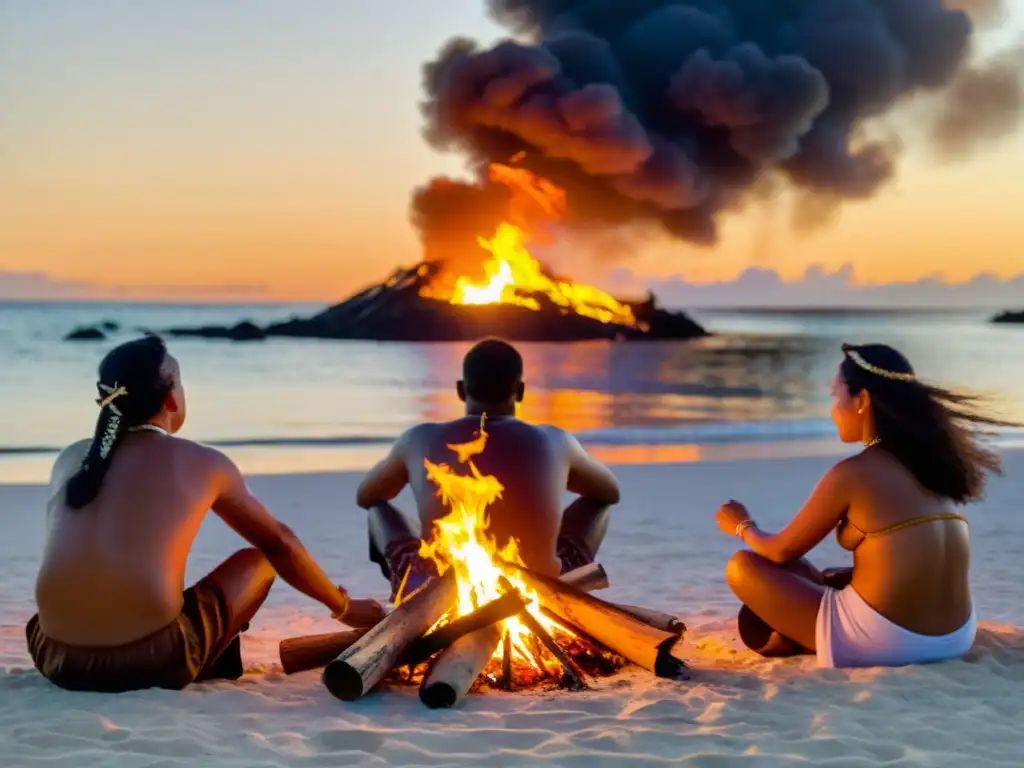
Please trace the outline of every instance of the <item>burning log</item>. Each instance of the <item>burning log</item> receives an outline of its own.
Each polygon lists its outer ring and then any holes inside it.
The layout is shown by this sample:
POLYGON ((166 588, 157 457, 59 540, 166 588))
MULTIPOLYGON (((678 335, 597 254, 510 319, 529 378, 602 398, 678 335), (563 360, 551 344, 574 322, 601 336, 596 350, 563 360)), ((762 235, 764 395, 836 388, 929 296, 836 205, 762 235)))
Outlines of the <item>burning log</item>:
POLYGON ((663 612, 642 607, 615 603, 609 603, 657 629, 677 635, 682 635, 686 630, 685 624, 677 617, 663 612))
POLYGON ((685 664, 670 653, 681 636, 653 627, 619 607, 596 598, 554 579, 508 563, 507 567, 517 574, 537 595, 541 603, 561 620, 581 634, 588 635, 602 645, 637 665, 662 677, 687 679, 685 664))
POLYGON ((518 617, 538 639, 543 646, 553 655, 563 668, 566 686, 573 690, 582 690, 588 687, 581 672, 572 661, 558 645, 544 627, 527 611, 523 611, 518 617))
POLYGON ((526 605, 520 594, 514 589, 509 589, 502 596, 488 603, 471 613, 456 619, 435 631, 412 642, 403 652, 396 663, 397 666, 418 664, 439 652, 451 646, 462 638, 519 613, 526 605))
POLYGON ((450 570, 438 578, 432 578, 354 644, 326 666, 323 675, 323 683, 334 696, 346 701, 353 701, 371 690, 389 673, 404 650, 410 643, 421 636, 447 613, 456 601, 457 587, 454 572, 450 570))
MULTIPOLYGON (((430 634, 416 639, 405 649, 396 666, 419 664, 449 646, 463 636, 518 613, 523 607, 522 597, 515 592, 511 592, 487 604, 472 614, 458 618, 430 634)), ((287 675, 324 667, 351 646, 364 634, 366 630, 349 630, 339 632, 286 638, 279 643, 279 653, 283 670, 287 675)), ((609 583, 604 568, 598 564, 591 564, 562 575, 562 580, 584 591, 605 588, 609 583)))
POLYGON ((500 686, 503 690, 511 690, 512 684, 511 654, 512 650, 511 637, 509 632, 505 631, 503 639, 503 650, 500 686))
POLYGON ((338 632, 288 638, 281 641, 279 645, 279 656, 285 674, 292 674, 325 666, 366 634, 366 629, 353 629, 338 632))
MULTIPOLYGON (((563 667, 567 686, 575 690, 580 690, 587 687, 582 674, 558 645, 547 631, 526 609, 519 614, 519 618, 529 630, 563 667)), ((500 577, 501 588, 508 591, 515 591, 513 586, 505 577, 500 577)))
MULTIPOLYGON (((587 593, 607 588, 610 584, 606 571, 600 564, 594 563, 579 568, 562 575, 559 580, 563 583, 587 593)), ((678 635, 682 634, 686 628, 684 623, 676 617, 666 613, 642 607, 615 603, 610 603, 636 618, 658 629, 678 635)))
POLYGON ((493 655, 501 639, 502 631, 500 626, 492 624, 460 638, 441 653, 420 687, 420 700, 431 709, 452 707, 466 695, 493 655))

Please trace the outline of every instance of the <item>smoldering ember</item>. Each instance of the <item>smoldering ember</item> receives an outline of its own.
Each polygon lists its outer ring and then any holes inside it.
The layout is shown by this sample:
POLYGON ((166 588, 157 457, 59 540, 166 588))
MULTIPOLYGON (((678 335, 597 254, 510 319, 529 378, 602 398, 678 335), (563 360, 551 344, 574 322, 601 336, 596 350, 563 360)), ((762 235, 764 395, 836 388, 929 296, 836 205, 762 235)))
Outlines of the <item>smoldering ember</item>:
POLYGON ((458 462, 469 467, 466 475, 425 459, 426 474, 451 512, 436 523, 419 550, 420 558, 434 566, 434 574, 407 596, 403 581, 393 612, 371 630, 356 630, 287 639, 280 643, 281 665, 287 674, 323 667, 322 682, 339 700, 353 701, 373 691, 381 682, 418 685, 421 700, 430 708, 451 707, 471 692, 487 685, 507 691, 542 685, 578 690, 589 688, 588 679, 610 675, 630 663, 665 679, 689 680, 686 664, 674 654, 686 628, 676 617, 653 610, 600 600, 589 593, 609 586, 608 576, 599 564, 584 566, 557 579, 525 569, 514 538, 500 545, 489 533, 487 508, 505 490, 497 477, 480 473, 472 458, 485 450, 488 436, 483 418, 477 436, 469 443, 449 446, 458 462))

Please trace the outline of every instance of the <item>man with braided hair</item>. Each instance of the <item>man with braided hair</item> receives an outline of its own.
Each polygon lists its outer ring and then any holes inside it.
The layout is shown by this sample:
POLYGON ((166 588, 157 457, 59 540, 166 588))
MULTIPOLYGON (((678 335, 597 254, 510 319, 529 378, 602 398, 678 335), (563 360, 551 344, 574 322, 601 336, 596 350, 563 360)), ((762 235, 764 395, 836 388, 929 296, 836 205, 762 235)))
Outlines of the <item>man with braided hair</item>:
POLYGON ((70 445, 58 456, 51 475, 46 544, 36 586, 37 613, 26 626, 29 651, 38 670, 55 684, 66 689, 113 692, 156 687, 178 689, 199 679, 237 678, 242 673, 238 636, 265 600, 276 575, 327 607, 334 617, 356 626, 370 626, 384 617, 381 607, 372 600, 352 600, 329 579, 289 528, 280 522, 250 493, 236 465, 218 450, 173 436, 185 421, 186 404, 179 366, 158 337, 149 336, 116 347, 101 362, 98 381, 100 411, 94 437, 70 445), (186 562, 196 533, 210 508, 254 547, 236 552, 194 586, 184 589, 186 562))

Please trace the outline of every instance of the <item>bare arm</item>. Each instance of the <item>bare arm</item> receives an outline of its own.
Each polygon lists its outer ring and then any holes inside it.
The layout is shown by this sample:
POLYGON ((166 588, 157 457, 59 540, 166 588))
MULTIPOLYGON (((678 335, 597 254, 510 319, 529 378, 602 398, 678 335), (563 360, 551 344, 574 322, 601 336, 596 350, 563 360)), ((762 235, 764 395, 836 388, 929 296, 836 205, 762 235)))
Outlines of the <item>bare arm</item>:
POLYGON ((565 433, 565 437, 568 443, 569 472, 567 486, 567 490, 593 502, 605 505, 614 505, 620 501, 620 489, 617 479, 606 466, 592 457, 573 436, 565 433))
POLYGON ((222 454, 215 452, 216 457, 216 495, 211 508, 225 523, 266 556, 278 574, 292 587, 325 605, 335 617, 342 618, 347 611, 350 602, 345 592, 334 585, 308 552, 293 531, 274 517, 248 489, 240 472, 234 463, 222 454))
POLYGON ((836 465, 821 479, 807 501, 791 521, 777 534, 764 533, 755 526, 747 528, 741 532, 741 540, 756 553, 778 564, 789 564, 799 560, 824 539, 838 524, 849 508, 853 484, 851 480, 852 468, 847 460, 836 465))
POLYGON ((387 455, 366 473, 357 490, 356 499, 358 507, 368 509, 376 504, 391 501, 399 495, 410 480, 405 459, 406 451, 412 439, 414 428, 402 434, 393 444, 387 455))

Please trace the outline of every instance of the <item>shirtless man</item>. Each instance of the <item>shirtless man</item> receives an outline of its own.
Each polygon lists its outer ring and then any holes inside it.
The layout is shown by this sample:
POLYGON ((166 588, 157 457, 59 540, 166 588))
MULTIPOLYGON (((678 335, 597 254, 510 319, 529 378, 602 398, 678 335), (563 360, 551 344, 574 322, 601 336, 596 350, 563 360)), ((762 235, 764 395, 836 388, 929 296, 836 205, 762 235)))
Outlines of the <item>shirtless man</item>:
POLYGON ((327 577, 290 529, 274 518, 248 490, 238 469, 226 456, 211 448, 172 436, 185 422, 185 398, 178 365, 159 338, 150 336, 121 345, 104 357, 99 369, 100 413, 94 437, 68 446, 57 458, 50 481, 45 552, 35 588, 38 611, 26 628, 29 651, 38 670, 56 685, 68 689, 112 692, 157 687, 177 689, 197 680, 241 676, 238 636, 267 597, 276 573, 293 587, 324 604, 334 617, 356 626, 370 626, 384 617, 381 607, 372 600, 352 600, 327 577), (240 550, 189 589, 184 588, 186 562, 194 537, 210 508, 255 548, 240 550))
POLYGON ((606 467, 588 455, 575 438, 553 426, 528 424, 515 418, 516 407, 525 394, 522 357, 509 343, 489 338, 472 347, 463 360, 463 378, 457 384, 458 397, 465 403, 466 416, 451 422, 420 424, 400 435, 387 456, 368 473, 357 490, 357 505, 369 511, 370 557, 391 582, 393 600, 408 568, 412 568, 403 591, 407 593, 432 573, 432 567, 417 557, 421 534, 428 536, 434 522, 450 513, 437 496, 437 488, 426 476, 424 460, 456 466, 456 455, 446 446, 473 441, 480 428, 481 415, 486 415, 487 447, 472 459, 482 474, 496 476, 505 488, 501 498, 488 507, 491 531, 500 547, 514 537, 526 566, 552 576, 592 562, 607 530, 611 506, 619 502, 620 492, 616 479, 606 467), (417 527, 389 503, 409 484, 420 516, 417 527), (579 497, 562 512, 563 493, 568 490, 579 497))

